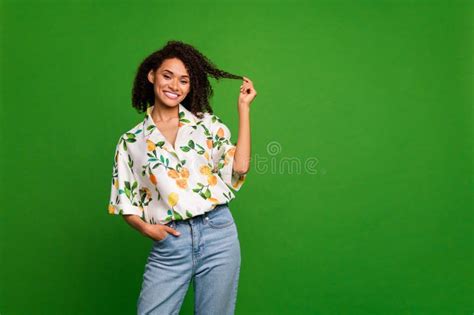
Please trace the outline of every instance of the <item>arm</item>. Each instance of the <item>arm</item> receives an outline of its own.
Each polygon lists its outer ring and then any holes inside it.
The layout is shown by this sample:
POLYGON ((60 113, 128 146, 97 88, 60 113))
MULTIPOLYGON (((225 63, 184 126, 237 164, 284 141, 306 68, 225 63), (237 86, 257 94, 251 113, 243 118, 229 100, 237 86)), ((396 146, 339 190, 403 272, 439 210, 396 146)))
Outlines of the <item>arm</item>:
POLYGON ((149 224, 143 221, 139 216, 135 215, 123 215, 124 220, 132 227, 145 236, 149 236, 148 235, 146 232, 147 229, 149 224))
POLYGON ((256 96, 257 94, 256 90, 254 89, 252 81, 243 76, 244 82, 241 86, 238 103, 239 121, 238 141, 237 141, 234 159, 233 170, 239 174, 243 174, 247 173, 250 167, 251 142, 250 135, 250 104, 256 96))
POLYGON ((238 104, 239 116, 239 125, 238 140, 236 145, 236 149, 234 159, 233 170, 240 174, 244 174, 248 172, 250 163, 251 146, 250 131, 250 106, 244 103, 238 104))

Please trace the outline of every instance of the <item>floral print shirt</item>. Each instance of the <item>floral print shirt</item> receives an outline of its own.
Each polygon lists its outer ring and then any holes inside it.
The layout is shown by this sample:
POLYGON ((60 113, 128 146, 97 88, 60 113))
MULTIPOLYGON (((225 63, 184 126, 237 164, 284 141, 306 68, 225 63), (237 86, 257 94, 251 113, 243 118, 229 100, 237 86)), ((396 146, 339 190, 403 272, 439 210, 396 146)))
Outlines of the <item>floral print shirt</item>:
POLYGON ((140 216, 145 222, 153 224, 164 224, 172 220, 183 220, 210 211, 220 204, 227 203, 235 197, 232 190, 237 191, 241 188, 247 174, 240 174, 233 171, 235 145, 231 143, 231 133, 225 124, 215 115, 205 112, 203 118, 199 118, 179 103, 179 124, 174 148, 155 125, 151 115, 153 106, 147 108, 144 120, 121 136, 116 146, 113 167, 110 201, 108 207, 108 213, 117 215, 132 214, 140 216))

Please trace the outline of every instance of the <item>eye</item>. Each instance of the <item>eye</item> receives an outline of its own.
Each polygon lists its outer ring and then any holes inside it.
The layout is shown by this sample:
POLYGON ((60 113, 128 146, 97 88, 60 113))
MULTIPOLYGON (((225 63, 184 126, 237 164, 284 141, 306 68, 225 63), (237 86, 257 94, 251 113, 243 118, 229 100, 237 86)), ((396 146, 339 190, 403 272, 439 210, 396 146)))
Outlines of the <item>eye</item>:
POLYGON ((181 81, 182 84, 187 84, 189 82, 185 81, 181 81))
POLYGON ((171 77, 165 74, 164 77, 168 79, 171 77))

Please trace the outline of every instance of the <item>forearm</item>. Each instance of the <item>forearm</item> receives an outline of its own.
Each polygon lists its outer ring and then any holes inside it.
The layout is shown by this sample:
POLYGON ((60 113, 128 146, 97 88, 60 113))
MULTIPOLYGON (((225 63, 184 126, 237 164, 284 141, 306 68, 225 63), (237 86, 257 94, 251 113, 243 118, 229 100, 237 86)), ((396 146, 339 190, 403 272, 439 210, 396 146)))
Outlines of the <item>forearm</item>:
POLYGON ((239 104, 238 108, 239 114, 239 124, 238 139, 234 156, 233 170, 238 173, 243 174, 247 173, 250 167, 251 142, 250 127, 250 109, 249 105, 245 104, 239 104))
POLYGON ((147 229, 149 224, 143 221, 139 216, 135 215, 123 215, 124 220, 131 226, 143 235, 146 236, 147 236, 147 229))

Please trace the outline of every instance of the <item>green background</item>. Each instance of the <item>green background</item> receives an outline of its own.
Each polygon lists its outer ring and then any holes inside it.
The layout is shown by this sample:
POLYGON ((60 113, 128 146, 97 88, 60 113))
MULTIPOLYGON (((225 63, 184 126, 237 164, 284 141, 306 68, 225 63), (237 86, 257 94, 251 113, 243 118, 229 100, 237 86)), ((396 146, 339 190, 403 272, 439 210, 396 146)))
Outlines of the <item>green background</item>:
MULTIPOLYGON (((118 136, 143 119, 130 105, 132 79, 141 60, 173 38, 195 45, 221 69, 251 78, 259 95, 251 106, 252 144, 252 167, 244 185, 230 205, 238 228, 242 257, 236 314, 470 314, 474 313, 473 110, 474 5, 472 1, 243 1, 161 1, 80 2, 76 1, 1 1, 1 109, 0 314, 133 314, 151 241, 127 225, 122 218, 107 214, 114 150, 118 136), (288 159, 302 166, 306 159, 317 159, 316 174, 284 168, 272 172, 271 163, 285 166, 288 159), (267 167, 256 169, 256 160, 267 167)), ((237 100, 241 80, 212 81, 215 93, 212 102, 214 110, 228 124, 236 141, 238 123, 237 100)), ((192 314, 193 294, 190 286, 181 314, 192 314)))

